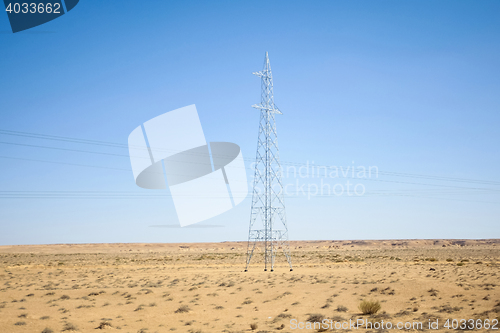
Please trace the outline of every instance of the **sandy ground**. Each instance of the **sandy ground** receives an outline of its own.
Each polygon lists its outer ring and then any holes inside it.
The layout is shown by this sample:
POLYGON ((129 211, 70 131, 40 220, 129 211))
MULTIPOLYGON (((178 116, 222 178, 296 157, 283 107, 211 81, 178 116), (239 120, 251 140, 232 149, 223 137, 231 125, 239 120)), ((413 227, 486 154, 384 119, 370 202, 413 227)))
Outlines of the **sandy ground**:
MULTIPOLYGON (((406 325, 409 331, 453 331, 453 319, 474 319, 464 324, 469 327, 487 324, 479 331, 499 332, 500 300, 500 240, 389 240, 385 241, 291 241, 294 270, 290 273, 282 254, 278 255, 274 272, 264 272, 261 252, 254 256, 249 272, 244 272, 247 242, 180 244, 81 244, 26 246, 0 246, 0 332, 95 332, 101 330, 128 332, 305 332, 330 331, 390 332, 399 330, 387 329, 388 323, 406 325), (363 315, 358 307, 363 300, 379 302, 381 308, 375 315, 363 315), (360 327, 347 327, 350 319, 352 323, 371 322, 360 327), (315 321, 324 319, 324 325, 308 329, 315 321), (429 329, 429 322, 437 322, 439 330, 429 329), (449 318, 450 329, 443 327, 449 318)), ((454 326, 463 326, 463 322, 457 321, 454 326)))

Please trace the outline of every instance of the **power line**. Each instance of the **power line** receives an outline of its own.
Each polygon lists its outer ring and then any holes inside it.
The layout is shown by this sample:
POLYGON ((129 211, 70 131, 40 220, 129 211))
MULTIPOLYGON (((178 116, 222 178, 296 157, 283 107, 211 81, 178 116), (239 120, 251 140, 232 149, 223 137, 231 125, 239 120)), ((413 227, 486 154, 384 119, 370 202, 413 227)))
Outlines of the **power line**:
MULTIPOLYGON (((103 146, 128 149, 130 147, 125 144, 105 141, 93 140, 50 135, 35 133, 17 131, 13 131, 0 129, 0 134, 23 137, 51 140, 103 146)), ((500 181, 482 180, 454 177, 439 176, 408 173, 385 171, 378 171, 378 174, 392 176, 411 178, 419 178, 446 181, 474 183, 489 185, 500 185, 500 181)), ((112 156, 130 157, 128 154, 113 154, 98 152, 75 150, 53 147, 30 145, 25 146, 53 149, 56 149, 88 153, 92 153, 104 155, 108 154, 112 156)), ((316 170, 320 168, 330 168, 334 167, 338 168, 342 168, 342 166, 323 165, 308 165, 303 163, 282 161, 281 164, 290 166, 303 167, 305 166, 314 167, 316 170)), ((161 148, 154 148, 159 151, 181 152, 176 150, 161 148)), ((3 144, 24 145, 26 144, 21 144, 5 142, 0 142, 3 144)), ((254 162, 254 159, 245 158, 243 159, 249 162, 254 162)), ((131 147, 138 149, 143 149, 143 147, 131 147)), ((360 171, 358 166, 355 172, 356 173, 360 171)), ((346 168, 353 168, 353 166, 349 166, 346 168)), ((353 169, 349 169, 350 173, 353 169)))

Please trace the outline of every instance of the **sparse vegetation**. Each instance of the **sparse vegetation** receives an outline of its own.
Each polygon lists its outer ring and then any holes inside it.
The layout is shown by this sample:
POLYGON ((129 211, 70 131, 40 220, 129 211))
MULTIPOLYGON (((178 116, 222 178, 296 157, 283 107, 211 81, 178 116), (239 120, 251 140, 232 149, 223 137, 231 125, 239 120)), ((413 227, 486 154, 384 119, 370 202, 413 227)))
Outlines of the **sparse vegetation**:
POLYGON ((190 311, 190 309, 187 305, 183 305, 179 307, 175 312, 176 313, 186 313, 190 311))
POLYGON ((347 312, 348 310, 348 308, 342 305, 338 305, 336 309, 336 311, 341 312, 347 312))
POLYGON ((65 323, 64 328, 63 326, 62 332, 72 331, 76 331, 78 330, 77 326, 71 323, 65 323))
MULTIPOLYGON (((248 274, 240 273, 239 261, 245 258, 233 256, 232 251, 246 252, 244 244, 230 244, 235 250, 222 243, 209 249, 191 245, 176 252, 167 244, 129 245, 134 249, 131 253, 121 245, 119 255, 112 247, 90 253, 72 253, 80 246, 71 248, 68 253, 42 252, 13 254, 0 251, 0 313, 6 326, 1 332, 75 333, 79 331, 156 332, 194 333, 199 332, 289 332, 290 318, 316 325, 310 332, 323 331, 318 324, 324 319, 340 322, 359 319, 362 312, 358 307, 363 300, 379 301, 381 308, 375 313, 362 315, 363 319, 373 323, 383 321, 418 321, 426 323, 431 320, 450 318, 494 319, 500 315, 498 268, 500 241, 493 240, 478 246, 453 246, 428 248, 419 239, 417 247, 392 240, 379 248, 372 246, 339 246, 341 242, 320 241, 301 244, 303 248, 296 247, 294 255, 298 258, 305 256, 297 269, 289 273, 284 262, 280 262, 274 273, 262 273, 260 267, 252 267, 248 274), (148 319, 167 315, 171 320, 157 323, 148 319), (204 254, 215 259, 198 260, 204 254), (363 258, 364 264, 357 263, 355 258, 363 258), (57 266, 58 260, 66 264, 61 267, 57 266), (64 326, 69 321, 77 326, 64 326), (26 325, 13 326, 17 321, 26 325), (118 254, 120 258, 118 265, 115 259, 118 254), (164 260, 166 252, 169 260, 164 260)), ((261 265, 264 257, 257 253, 255 266, 261 265)), ((383 333, 374 327, 371 333, 383 333)))
POLYGON ((437 290, 433 288, 432 288, 429 290, 427 291, 431 294, 429 295, 435 297, 438 295, 438 290, 437 290))
POLYGON ((362 314, 367 315, 367 314, 370 315, 377 313, 381 308, 381 306, 379 302, 377 301, 369 301, 365 300, 361 302, 358 307, 362 314))
POLYGON ((325 318, 324 315, 316 313, 312 314, 311 313, 306 321, 314 323, 315 322, 323 322, 321 321, 325 318))
POLYGON ((107 321, 102 321, 96 329, 105 329, 109 327, 110 328, 112 327, 111 323, 107 321))

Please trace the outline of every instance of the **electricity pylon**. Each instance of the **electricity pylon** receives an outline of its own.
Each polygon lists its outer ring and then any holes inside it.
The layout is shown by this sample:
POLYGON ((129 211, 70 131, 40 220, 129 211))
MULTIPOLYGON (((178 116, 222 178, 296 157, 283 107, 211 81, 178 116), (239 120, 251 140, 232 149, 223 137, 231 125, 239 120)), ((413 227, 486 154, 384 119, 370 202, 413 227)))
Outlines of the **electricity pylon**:
POLYGON ((245 271, 247 271, 255 249, 258 243, 264 248, 264 272, 269 268, 273 271, 276 250, 281 246, 292 272, 292 266, 288 238, 288 232, 286 219, 283 186, 282 181, 282 170, 280 162, 275 118, 275 114, 283 114, 274 103, 272 73, 267 51, 266 53, 263 71, 253 73, 261 78, 261 103, 251 106, 260 110, 260 121, 255 168, 252 202, 247 251, 247 258, 245 271), (279 229, 274 229, 276 223, 279 229))

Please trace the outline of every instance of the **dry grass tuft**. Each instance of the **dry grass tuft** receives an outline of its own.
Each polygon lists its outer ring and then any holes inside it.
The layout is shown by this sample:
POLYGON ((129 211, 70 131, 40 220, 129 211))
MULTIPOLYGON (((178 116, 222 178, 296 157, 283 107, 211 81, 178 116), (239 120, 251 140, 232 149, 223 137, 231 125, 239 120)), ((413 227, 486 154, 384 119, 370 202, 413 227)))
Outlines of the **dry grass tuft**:
POLYGON ((190 311, 190 309, 187 305, 183 305, 179 307, 175 312, 176 313, 186 313, 190 311))
POLYGON ((377 301, 369 301, 363 300, 358 307, 362 314, 374 314, 378 312, 381 308, 381 306, 379 302, 377 301))
POLYGON ((311 313, 306 321, 314 323, 315 322, 322 322, 323 318, 324 320, 324 315, 316 313, 312 314, 311 313))
POLYGON ((111 323, 107 321, 102 321, 96 329, 105 329, 109 327, 110 328, 112 327, 111 323))
POLYGON ((337 306, 337 307, 336 311, 341 312, 347 312, 348 310, 348 308, 344 306, 341 305, 337 306))
POLYGON ((75 324, 70 323, 66 323, 63 328, 62 331, 62 332, 71 331, 76 331, 78 330, 77 326, 73 325, 75 324))

